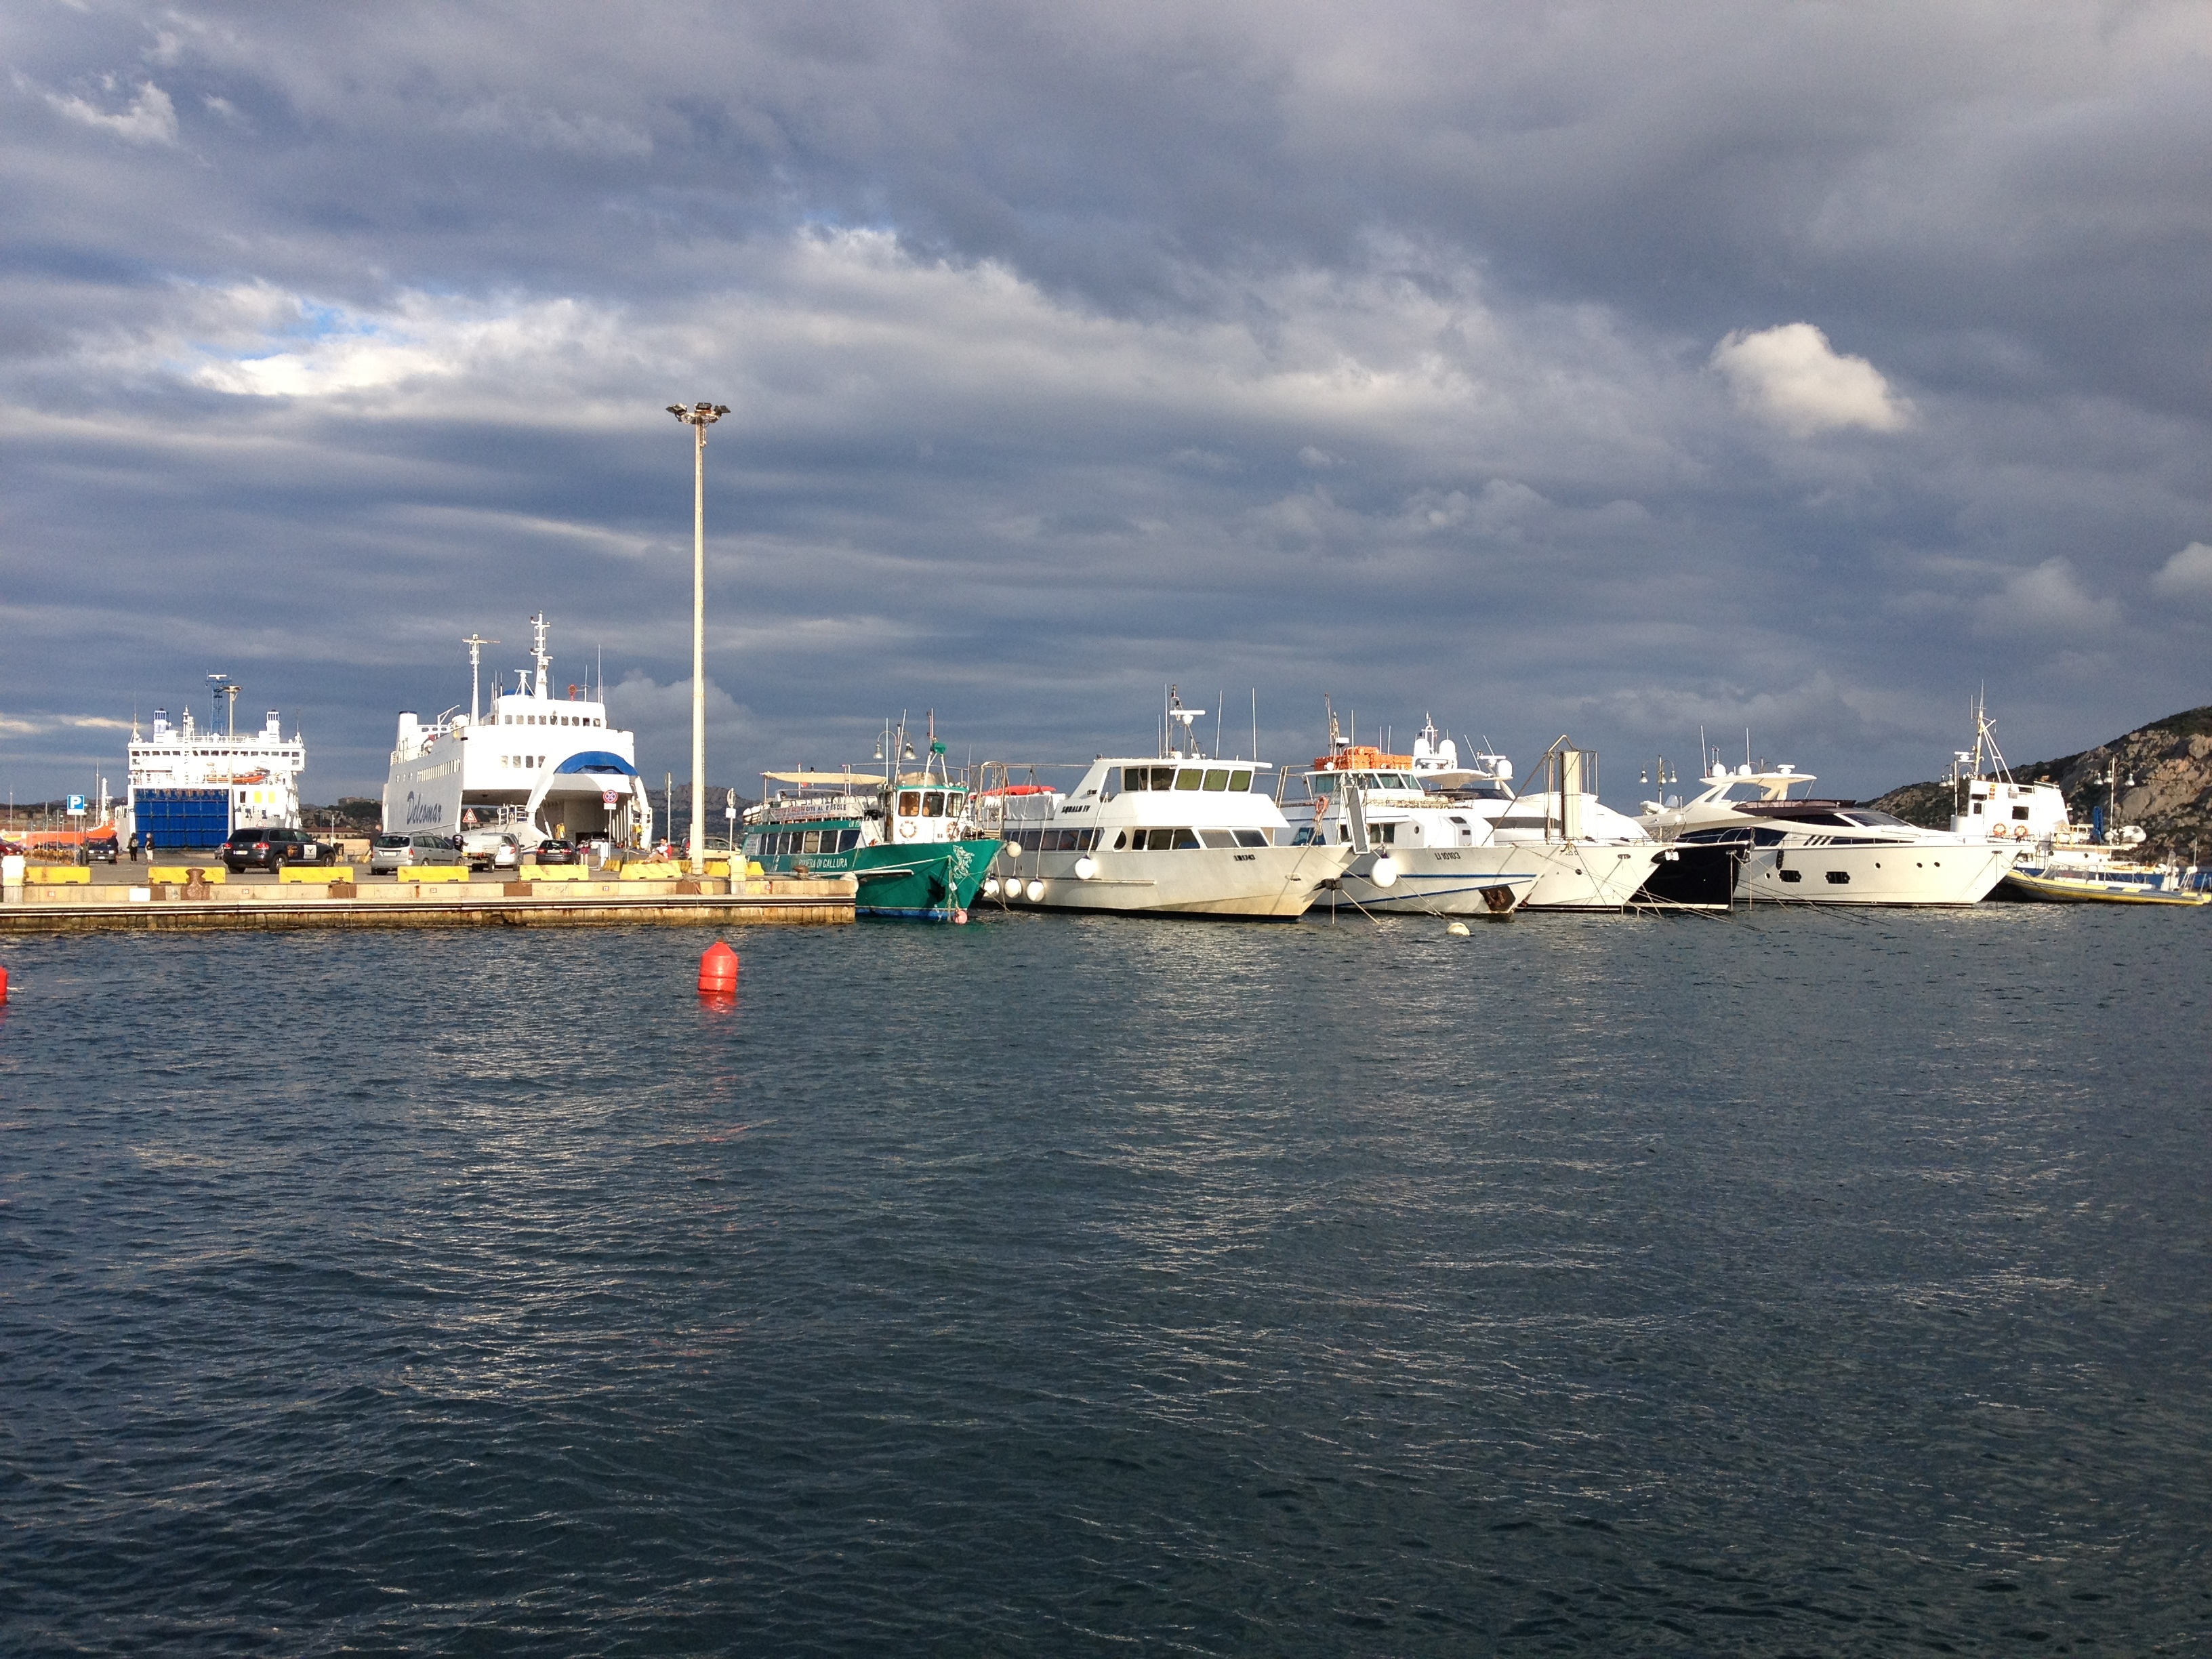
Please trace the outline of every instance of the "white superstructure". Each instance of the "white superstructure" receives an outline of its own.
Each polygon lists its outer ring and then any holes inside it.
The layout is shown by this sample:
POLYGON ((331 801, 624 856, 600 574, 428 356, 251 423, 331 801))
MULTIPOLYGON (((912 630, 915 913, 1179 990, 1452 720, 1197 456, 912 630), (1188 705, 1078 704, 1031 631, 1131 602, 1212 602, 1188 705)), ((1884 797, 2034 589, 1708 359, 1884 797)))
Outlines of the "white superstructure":
POLYGON ((165 708, 155 709, 149 735, 134 734, 128 745, 128 783, 119 834, 150 833, 188 804, 204 825, 199 835, 173 844, 213 844, 232 828, 299 828, 301 803, 297 780, 305 765, 304 737, 283 735, 279 710, 268 710, 263 728, 245 733, 198 729, 188 707, 173 726, 165 708), (228 829, 213 827, 220 818, 228 829))
POLYGON ((526 846, 550 836, 639 845, 652 838, 653 817, 647 790, 636 769, 634 734, 608 726, 604 700, 575 684, 556 696, 551 680, 545 618, 533 617, 532 668, 514 671, 514 688, 495 690, 488 713, 479 708, 476 676, 483 641, 471 638, 471 705, 465 716, 455 707, 426 724, 412 711, 401 712, 383 800, 383 826, 386 831, 456 834, 469 828, 512 824, 526 846))

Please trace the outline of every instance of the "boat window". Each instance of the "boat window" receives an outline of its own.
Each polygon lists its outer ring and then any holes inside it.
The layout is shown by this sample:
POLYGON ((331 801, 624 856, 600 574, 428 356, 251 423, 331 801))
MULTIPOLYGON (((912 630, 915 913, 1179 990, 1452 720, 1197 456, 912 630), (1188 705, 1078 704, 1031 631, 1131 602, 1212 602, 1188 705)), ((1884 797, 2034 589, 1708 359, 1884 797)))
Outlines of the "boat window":
POLYGON ((1115 850, 1124 850, 1127 844, 1127 831, 1117 832, 1114 845, 1115 850))
POLYGON ((1746 781, 1730 784, 1721 798, 1725 801, 1735 802, 1758 800, 1768 798, 1768 790, 1765 785, 1746 781))
POLYGON ((1252 829, 1241 829, 1233 832, 1237 843, 1243 847, 1264 847, 1269 844, 1267 831, 1252 829))
POLYGON ((1195 791, 1201 788, 1205 772, 1200 769, 1183 769, 1176 775, 1172 787, 1179 791, 1195 791))
POLYGON ((1851 878, 1848 871, 1831 870, 1826 872, 1826 878, 1828 883, 1834 884, 1848 884, 1851 878))
POLYGON ((1218 793, 1224 791, 1229 787, 1229 774, 1227 769, 1210 769, 1205 774, 1204 787, 1206 791, 1218 793))
POLYGON ((933 790, 927 793, 923 799, 921 816, 930 817, 937 817, 944 816, 945 799, 943 792, 933 790))
POLYGON ((1849 820, 1863 825, 1906 827, 1904 820, 1887 812, 1869 809, 1860 809, 1844 816, 1849 820))
POLYGON ((902 817, 913 817, 918 814, 920 798, 919 792, 910 790, 900 792, 897 803, 897 814, 902 817))
POLYGON ((1237 844, 1231 831, 1209 829, 1198 831, 1201 843, 1206 848, 1232 848, 1237 844))
POLYGON ((836 850, 840 852, 850 852, 858 846, 860 831, 856 828, 848 828, 838 832, 838 843, 836 850))
POLYGON ((1856 821, 1840 814, 1830 812, 1817 812, 1794 816, 1790 821, 1796 823, 1831 827, 1848 827, 1856 821))
POLYGON ((818 854, 821 850, 820 842, 820 832, 816 831, 803 832, 799 852, 803 854, 818 854))
POLYGON ((1103 788, 1103 798, 1111 799, 1122 790, 1122 769, 1118 767, 1107 769, 1103 788))
POLYGON ((1291 844, 1295 847, 1301 847, 1311 844, 1314 839, 1314 831, 1312 826, 1309 825, 1299 828, 1294 836, 1291 844))
POLYGON ((1253 774, 1249 769, 1238 769, 1232 772, 1228 787, 1232 793, 1248 793, 1251 787, 1253 774))
POLYGON ((955 790, 947 792, 945 797, 945 811, 948 816, 958 814, 963 806, 964 792, 955 790))
POLYGON ((2016 821, 2026 821, 2030 816, 2030 809, 2023 805, 2016 805, 2012 810, 2012 817, 2016 821))
POLYGON ((1172 833, 1174 836, 1172 846, 1176 850, 1196 849, 1200 844, 1195 833, 1191 828, 1176 828, 1172 833))

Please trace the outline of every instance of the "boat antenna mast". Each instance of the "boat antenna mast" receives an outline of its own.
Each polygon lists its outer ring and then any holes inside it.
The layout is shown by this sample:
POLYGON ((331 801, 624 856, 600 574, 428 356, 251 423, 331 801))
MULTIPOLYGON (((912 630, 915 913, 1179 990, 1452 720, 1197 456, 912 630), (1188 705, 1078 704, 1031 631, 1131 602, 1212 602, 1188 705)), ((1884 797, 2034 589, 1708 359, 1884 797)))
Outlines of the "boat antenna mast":
POLYGON ((477 725, 480 719, 479 675, 482 647, 486 645, 497 645, 501 641, 485 639, 472 633, 461 641, 470 647, 471 678, 471 725, 477 725))
POLYGON ((1177 688, 1172 684, 1170 687, 1168 714, 1170 743, 1168 753, 1171 757, 1182 757, 1187 750, 1194 757, 1197 754, 1191 733, 1193 722, 1206 712, 1203 708, 1186 708, 1181 704, 1177 688), (1182 732, 1179 734, 1173 732, 1173 724, 1181 722, 1182 732))
POLYGON ((535 696, 541 701, 550 696, 550 657, 546 650, 547 626, 543 611, 532 617, 533 642, 532 656, 536 670, 535 696))

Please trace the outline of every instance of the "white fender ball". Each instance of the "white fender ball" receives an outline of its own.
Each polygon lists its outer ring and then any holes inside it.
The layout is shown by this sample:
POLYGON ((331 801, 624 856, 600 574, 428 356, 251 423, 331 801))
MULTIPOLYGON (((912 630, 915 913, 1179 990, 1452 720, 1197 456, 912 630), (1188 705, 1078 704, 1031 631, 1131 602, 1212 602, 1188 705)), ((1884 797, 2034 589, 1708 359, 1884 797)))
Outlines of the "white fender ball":
POLYGON ((1089 881, 1097 877, 1098 866, 1095 859, 1087 854, 1079 858, 1073 867, 1073 872, 1079 880, 1089 881))
POLYGON ((1377 888, 1387 889, 1394 885, 1398 878, 1398 870, 1393 860, 1387 854, 1377 858, 1368 877, 1369 881, 1377 888))

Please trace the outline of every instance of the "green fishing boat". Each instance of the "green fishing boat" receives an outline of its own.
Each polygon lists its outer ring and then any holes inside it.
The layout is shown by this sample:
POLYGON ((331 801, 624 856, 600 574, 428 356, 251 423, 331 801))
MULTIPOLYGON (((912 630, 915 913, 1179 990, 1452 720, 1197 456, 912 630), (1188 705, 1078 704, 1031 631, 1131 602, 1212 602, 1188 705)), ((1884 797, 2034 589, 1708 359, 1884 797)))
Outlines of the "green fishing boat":
MULTIPOLYGON (((802 770, 763 773, 764 800, 744 813, 744 857, 768 876, 830 877, 849 874, 857 878, 856 915, 962 923, 1003 842, 964 836, 969 791, 948 775, 944 744, 933 737, 921 770, 881 774, 802 770)), ((903 727, 887 729, 879 753, 912 759, 903 727)))

